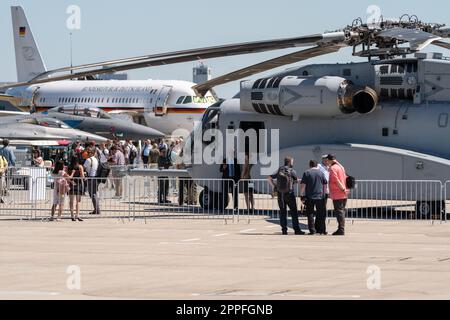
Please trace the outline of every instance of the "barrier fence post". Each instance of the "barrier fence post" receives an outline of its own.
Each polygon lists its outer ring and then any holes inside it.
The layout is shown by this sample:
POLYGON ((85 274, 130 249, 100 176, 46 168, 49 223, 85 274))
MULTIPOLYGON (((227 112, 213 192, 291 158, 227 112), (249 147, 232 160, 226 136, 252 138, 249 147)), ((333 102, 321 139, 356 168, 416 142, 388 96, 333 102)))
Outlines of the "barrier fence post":
POLYGON ((448 217, 450 214, 450 180, 449 180, 445 182, 444 190, 444 194, 443 198, 444 208, 443 212, 444 216, 442 221, 447 222, 448 217))

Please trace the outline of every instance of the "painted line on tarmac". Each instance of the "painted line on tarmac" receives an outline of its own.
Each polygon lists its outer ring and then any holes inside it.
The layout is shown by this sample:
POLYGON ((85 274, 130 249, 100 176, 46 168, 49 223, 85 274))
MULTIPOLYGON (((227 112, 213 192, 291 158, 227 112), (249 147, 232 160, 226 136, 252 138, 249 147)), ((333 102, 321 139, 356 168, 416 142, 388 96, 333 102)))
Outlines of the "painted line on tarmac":
POLYGON ((202 240, 199 238, 191 238, 193 239, 187 239, 181 241, 183 242, 192 242, 202 240))
POLYGON ((6 295, 6 296, 10 295, 17 296, 25 295, 44 296, 56 296, 62 294, 58 292, 51 292, 33 291, 0 291, 0 296, 2 296, 6 295))
POLYGON ((229 233, 221 233, 223 234, 218 234, 212 236, 214 237, 221 237, 229 235, 229 233))
POLYGON ((241 230, 240 233, 244 233, 256 231, 258 229, 244 229, 246 230, 241 230))
POLYGON ((208 245, 207 243, 193 242, 160 242, 159 245, 208 245))
POLYGON ((421 250, 430 251, 446 251, 446 252, 450 251, 450 248, 421 248, 421 250))

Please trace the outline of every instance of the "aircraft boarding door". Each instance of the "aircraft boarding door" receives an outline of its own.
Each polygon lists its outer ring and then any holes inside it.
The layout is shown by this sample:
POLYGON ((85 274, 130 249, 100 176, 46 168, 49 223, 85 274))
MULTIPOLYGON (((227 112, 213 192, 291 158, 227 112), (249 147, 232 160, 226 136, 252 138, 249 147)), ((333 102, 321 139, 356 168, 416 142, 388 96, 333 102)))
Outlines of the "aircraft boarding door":
POLYGON ((155 109, 155 116, 162 116, 166 115, 167 111, 167 102, 169 97, 172 90, 172 86, 163 86, 159 93, 156 101, 154 111, 155 109))
POLYGON ((36 101, 38 100, 39 96, 39 91, 40 87, 36 87, 33 91, 30 101, 30 113, 35 113, 36 111, 36 101))

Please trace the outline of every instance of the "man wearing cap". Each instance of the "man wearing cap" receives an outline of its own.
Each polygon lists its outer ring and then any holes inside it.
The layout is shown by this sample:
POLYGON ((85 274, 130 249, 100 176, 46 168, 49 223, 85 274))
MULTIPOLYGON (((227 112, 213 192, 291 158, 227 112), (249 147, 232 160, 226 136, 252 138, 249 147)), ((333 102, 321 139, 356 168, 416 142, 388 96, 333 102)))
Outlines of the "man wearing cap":
POLYGON ((310 160, 309 165, 310 169, 304 172, 301 182, 301 198, 306 207, 306 212, 308 220, 308 227, 311 235, 317 234, 326 235, 326 209, 324 200, 327 188, 327 181, 323 172, 319 169, 317 160, 310 160))
POLYGON ((344 167, 338 162, 336 158, 333 154, 328 154, 325 161, 329 169, 329 190, 331 199, 333 200, 334 212, 337 218, 338 224, 338 230, 332 234, 336 236, 341 236, 345 235, 345 209, 347 202, 348 195, 348 191, 346 185, 346 180, 347 176, 344 167))

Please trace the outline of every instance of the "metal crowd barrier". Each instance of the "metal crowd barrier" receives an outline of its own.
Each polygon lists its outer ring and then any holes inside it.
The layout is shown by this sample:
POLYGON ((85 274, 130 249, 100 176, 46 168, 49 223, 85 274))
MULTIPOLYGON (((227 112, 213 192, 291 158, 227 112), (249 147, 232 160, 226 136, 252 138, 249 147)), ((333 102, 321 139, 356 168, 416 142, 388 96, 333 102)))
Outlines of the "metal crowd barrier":
MULTIPOLYGON (((237 182, 237 187, 239 198, 239 203, 237 213, 238 220, 241 219, 249 219, 247 220, 264 218, 271 219, 279 219, 279 213, 278 200, 276 194, 274 194, 272 188, 267 179, 244 179, 237 182)), ((297 196, 297 208, 301 210, 301 203, 297 196)), ((294 185, 296 189, 298 189, 298 185, 294 185)), ((298 194, 297 190, 296 194, 298 194)))
MULTIPOLYGON (((214 179, 194 179, 183 177, 130 176, 122 170, 114 170, 108 178, 73 179, 71 185, 83 185, 82 191, 70 191, 59 200, 64 203, 63 218, 70 218, 78 203, 80 218, 163 219, 175 218, 190 219, 235 219, 239 220, 266 219, 279 219, 278 200, 267 180, 242 180, 236 183, 232 180, 214 179), (98 203, 100 214, 95 214, 94 204, 98 203)), ((439 181, 384 181, 366 180, 357 182, 355 189, 351 190, 347 204, 347 217, 352 219, 391 220, 446 220, 449 213, 450 202, 445 199, 450 199, 450 180, 443 184, 439 181)), ((56 179, 50 176, 33 178, 21 175, 2 176, 0 212, 0 219, 49 219, 55 196, 59 199, 55 189, 56 179)), ((299 185, 295 185, 297 208, 301 213, 303 207, 299 195, 299 185)), ((329 219, 334 217, 332 200, 327 200, 327 215, 329 219)))
POLYGON ((444 213, 444 220, 447 221, 450 217, 450 180, 445 182, 444 189, 445 208, 444 213))
POLYGON ((227 198, 232 198, 234 184, 232 180, 212 179, 200 179, 165 177, 133 177, 134 183, 130 192, 130 206, 131 218, 154 218, 215 219, 233 219, 233 208, 228 205, 224 207, 227 198), (221 191, 229 187, 230 196, 221 191))
POLYGON ((356 187, 350 192, 347 204, 347 217, 352 218, 374 219, 397 220, 445 220, 445 198, 443 185, 441 181, 386 181, 364 180, 362 181, 357 181, 356 187))
POLYGON ((36 189, 33 184, 37 181, 32 181, 29 177, 21 175, 4 175, 0 177, 0 214, 3 219, 14 219, 19 218, 28 219, 32 219, 36 203, 36 189))

